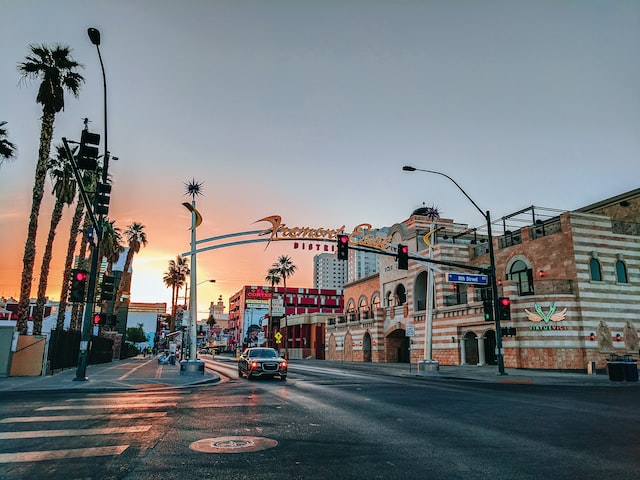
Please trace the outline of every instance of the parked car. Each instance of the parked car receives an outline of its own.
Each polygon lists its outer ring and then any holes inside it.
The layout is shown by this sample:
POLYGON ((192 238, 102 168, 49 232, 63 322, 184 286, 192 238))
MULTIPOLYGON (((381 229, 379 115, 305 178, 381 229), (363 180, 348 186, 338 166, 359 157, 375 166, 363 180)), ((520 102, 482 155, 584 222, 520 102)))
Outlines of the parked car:
POLYGON ((287 361, 279 355, 275 349, 262 347, 246 348, 238 360, 238 374, 241 379, 245 374, 248 379, 255 377, 278 377, 284 381, 287 377, 287 361))

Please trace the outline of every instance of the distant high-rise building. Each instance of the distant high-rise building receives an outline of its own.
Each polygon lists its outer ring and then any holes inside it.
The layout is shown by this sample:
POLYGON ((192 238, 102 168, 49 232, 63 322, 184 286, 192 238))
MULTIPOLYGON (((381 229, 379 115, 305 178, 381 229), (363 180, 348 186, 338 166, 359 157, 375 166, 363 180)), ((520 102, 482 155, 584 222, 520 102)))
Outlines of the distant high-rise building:
POLYGON ((313 260, 314 264, 313 277, 313 287, 319 289, 342 289, 347 280, 347 262, 338 259, 336 253, 322 253, 314 256, 313 260))

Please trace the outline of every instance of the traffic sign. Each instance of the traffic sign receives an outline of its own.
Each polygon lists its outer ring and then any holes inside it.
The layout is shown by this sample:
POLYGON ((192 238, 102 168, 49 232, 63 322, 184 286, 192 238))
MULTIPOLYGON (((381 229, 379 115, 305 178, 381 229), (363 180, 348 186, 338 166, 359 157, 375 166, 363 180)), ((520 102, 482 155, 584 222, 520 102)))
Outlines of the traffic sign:
POLYGON ((450 272, 446 274, 446 279, 448 282, 459 283, 463 283, 484 285, 488 285, 488 276, 486 275, 475 274, 453 273, 450 272))
POLYGON ((282 340, 283 336, 280 332, 276 332, 276 334, 274 336, 277 344, 280 344, 282 340))
POLYGON ((410 337, 414 336, 415 334, 415 325, 411 324, 408 324, 406 325, 405 336, 410 337))

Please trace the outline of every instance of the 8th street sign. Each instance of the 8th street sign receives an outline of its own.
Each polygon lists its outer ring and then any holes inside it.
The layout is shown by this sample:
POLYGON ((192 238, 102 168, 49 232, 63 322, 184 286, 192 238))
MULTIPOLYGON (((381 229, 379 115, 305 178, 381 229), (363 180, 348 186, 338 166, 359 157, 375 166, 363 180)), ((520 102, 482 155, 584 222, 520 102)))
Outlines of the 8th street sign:
POLYGON ((446 273, 446 279, 448 282, 459 283, 463 283, 483 285, 488 285, 488 275, 473 274, 453 273, 446 273))

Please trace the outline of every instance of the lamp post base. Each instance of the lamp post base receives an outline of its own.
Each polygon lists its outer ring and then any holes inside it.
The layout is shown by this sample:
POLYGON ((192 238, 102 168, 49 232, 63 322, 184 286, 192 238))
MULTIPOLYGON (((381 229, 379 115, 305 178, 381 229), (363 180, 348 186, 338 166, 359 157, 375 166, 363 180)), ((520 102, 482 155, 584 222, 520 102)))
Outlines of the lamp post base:
POLYGON ((423 360, 418 362, 418 370, 419 374, 424 376, 431 375, 435 375, 439 374, 439 362, 435 360, 423 360))

